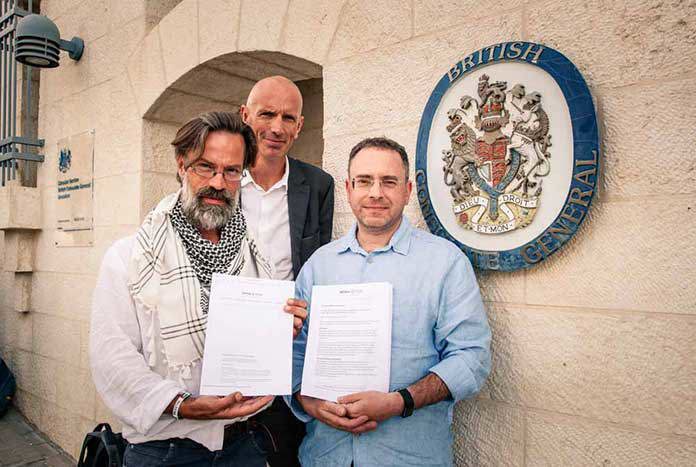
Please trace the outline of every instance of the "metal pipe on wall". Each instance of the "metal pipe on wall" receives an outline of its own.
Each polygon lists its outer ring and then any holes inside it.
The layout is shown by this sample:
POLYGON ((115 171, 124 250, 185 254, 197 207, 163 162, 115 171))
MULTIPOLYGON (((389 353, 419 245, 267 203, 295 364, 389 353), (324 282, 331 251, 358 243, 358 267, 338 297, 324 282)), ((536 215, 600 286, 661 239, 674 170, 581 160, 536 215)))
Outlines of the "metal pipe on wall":
MULTIPOLYGON (((2 68, 0 78, 2 82, 2 114, 1 133, 0 135, 3 140, 8 137, 8 92, 9 90, 7 85, 8 79, 8 75, 7 71, 8 65, 8 60, 13 59, 8 55, 7 44, 8 35, 3 36, 1 41, 2 51, 2 68)), ((6 184, 7 174, 7 161, 1 162, 2 168, 2 185, 6 184)), ((2 0, 2 17, 7 12, 8 2, 7 0, 2 0)), ((6 154, 6 146, 2 145, 0 149, 0 154, 6 154)), ((3 21, 2 25, 2 30, 4 30, 6 26, 6 21, 3 21)))
MULTIPOLYGON (((11 70, 10 74, 12 78, 11 93, 10 121, 11 129, 11 136, 16 136, 17 97, 17 71, 18 63, 13 59, 10 62, 11 70)), ((11 175, 12 179, 16 179, 17 175, 17 160, 13 158, 10 162, 11 168, 11 175)), ((12 31, 9 43, 9 57, 13 58, 14 53, 14 30, 12 31)), ((10 152, 17 152, 17 144, 14 142, 10 142, 10 152)), ((16 28, 18 18, 13 14, 12 21, 12 27, 16 28)), ((14 8, 15 0, 10 0, 11 7, 14 8)))

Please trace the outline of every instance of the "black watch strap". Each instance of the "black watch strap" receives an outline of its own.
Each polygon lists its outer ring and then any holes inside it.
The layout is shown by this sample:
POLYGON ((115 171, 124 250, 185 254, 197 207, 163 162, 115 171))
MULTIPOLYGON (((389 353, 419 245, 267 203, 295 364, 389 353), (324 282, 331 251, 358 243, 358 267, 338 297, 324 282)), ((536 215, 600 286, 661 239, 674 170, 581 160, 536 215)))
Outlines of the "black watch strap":
POLYGON ((401 417, 404 418, 408 417, 412 415, 415 407, 414 401, 408 389, 405 388, 398 391, 404 401, 404 408, 401 414, 401 417))

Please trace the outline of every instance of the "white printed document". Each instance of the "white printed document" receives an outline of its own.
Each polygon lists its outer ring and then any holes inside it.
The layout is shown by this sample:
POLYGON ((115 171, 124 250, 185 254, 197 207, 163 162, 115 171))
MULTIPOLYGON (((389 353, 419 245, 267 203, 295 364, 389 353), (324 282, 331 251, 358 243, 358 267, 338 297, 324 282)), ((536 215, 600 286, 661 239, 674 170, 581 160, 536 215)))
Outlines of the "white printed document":
POLYGON ((293 316, 282 310, 288 299, 294 297, 294 282, 241 277, 215 273, 212 279, 200 391, 201 395, 226 395, 239 390, 244 396, 286 395, 291 393, 293 316))
POLYGON ((391 353, 392 305, 393 289, 391 283, 367 283, 348 285, 314 286, 312 290, 312 298, 302 383, 301 394, 335 402, 340 396, 368 390, 389 391, 391 353))

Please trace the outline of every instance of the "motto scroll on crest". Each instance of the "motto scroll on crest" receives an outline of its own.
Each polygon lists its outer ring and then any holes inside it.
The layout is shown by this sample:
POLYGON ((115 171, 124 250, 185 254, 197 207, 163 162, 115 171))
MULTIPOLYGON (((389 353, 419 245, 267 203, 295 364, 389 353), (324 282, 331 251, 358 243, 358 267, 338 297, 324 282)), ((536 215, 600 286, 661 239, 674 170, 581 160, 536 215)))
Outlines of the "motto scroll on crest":
POLYGON ((443 172, 444 182, 448 187, 453 201, 453 212, 462 227, 484 234, 498 234, 526 227, 532 222, 540 202, 544 179, 551 171, 551 138, 548 114, 543 110, 542 95, 537 91, 528 92, 523 83, 518 83, 509 88, 506 81, 493 81, 485 74, 480 77, 478 84, 478 99, 467 95, 461 96, 459 107, 449 109, 447 113, 448 124, 446 128, 450 138, 450 146, 442 149, 443 172))

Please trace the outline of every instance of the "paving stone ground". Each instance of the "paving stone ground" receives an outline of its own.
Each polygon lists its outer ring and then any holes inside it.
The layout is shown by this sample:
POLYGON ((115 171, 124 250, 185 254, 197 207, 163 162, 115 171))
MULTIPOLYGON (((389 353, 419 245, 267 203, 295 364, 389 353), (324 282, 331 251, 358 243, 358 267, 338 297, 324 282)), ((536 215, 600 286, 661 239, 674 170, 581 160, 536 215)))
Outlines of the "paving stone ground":
POLYGON ((38 466, 65 467, 73 467, 77 464, 72 458, 50 441, 26 420, 16 408, 12 407, 0 420, 0 467, 38 466))

